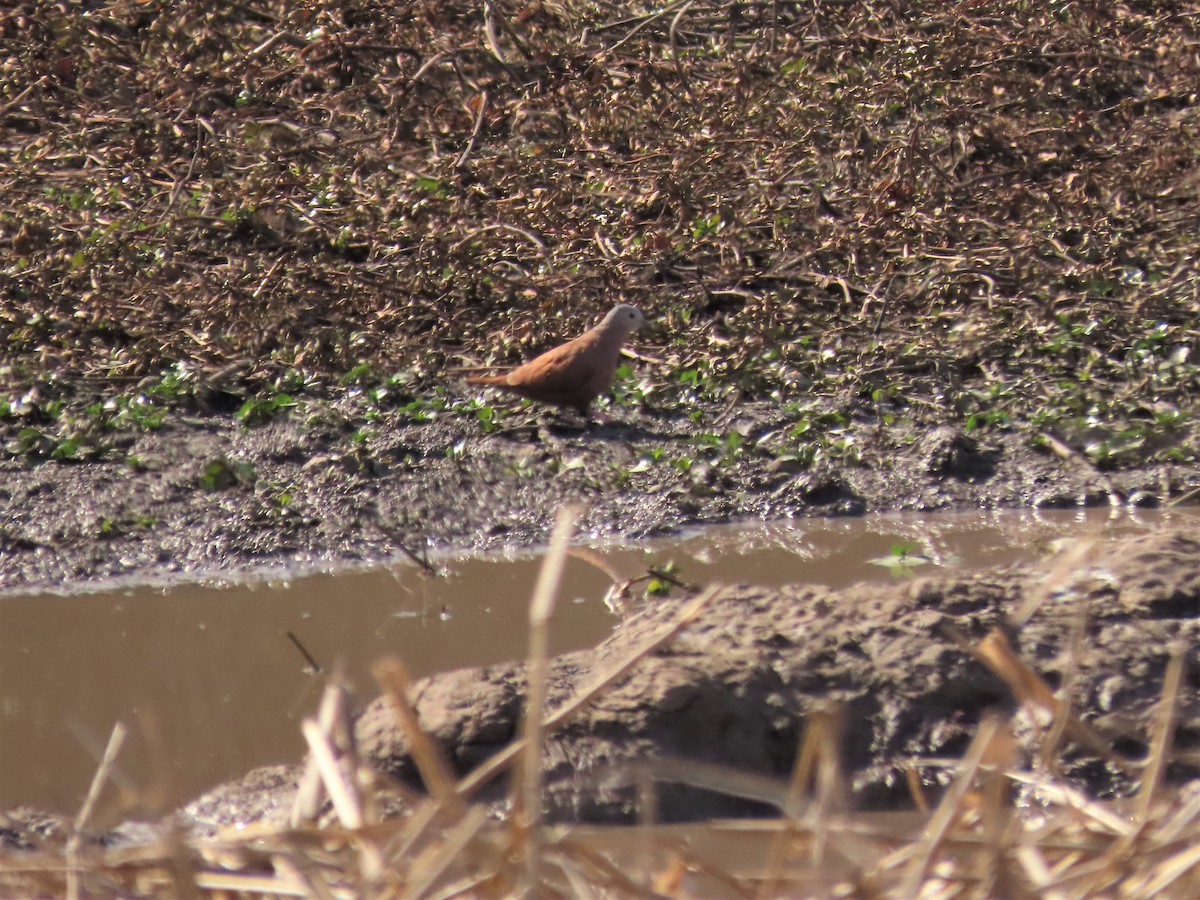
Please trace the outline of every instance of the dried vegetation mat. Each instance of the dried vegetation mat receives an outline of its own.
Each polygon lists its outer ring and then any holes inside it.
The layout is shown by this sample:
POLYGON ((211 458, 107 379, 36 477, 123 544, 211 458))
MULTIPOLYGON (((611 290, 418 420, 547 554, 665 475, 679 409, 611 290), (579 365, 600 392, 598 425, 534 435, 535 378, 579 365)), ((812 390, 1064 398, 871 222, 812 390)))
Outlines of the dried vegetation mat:
POLYGON ((1186 653, 1177 646, 1168 665, 1145 759, 1132 764, 1111 750, 1047 684, 1016 655, 1000 630, 962 646, 1005 681, 1023 715, 1040 724, 1032 730, 997 716, 984 716, 962 759, 924 762, 947 767, 954 775, 939 797, 928 796, 912 770, 912 810, 898 813, 855 813, 840 764, 842 720, 836 704, 809 713, 789 783, 693 764, 654 764, 640 780, 641 824, 624 828, 548 825, 539 820, 544 738, 618 682, 637 662, 684 630, 722 590, 718 585, 699 592, 642 644, 558 708, 546 711, 547 628, 576 511, 560 513, 552 546, 531 604, 529 674, 523 735, 462 780, 455 777, 437 744, 421 728, 409 699, 409 679, 400 660, 382 661, 374 672, 409 742, 427 793, 419 794, 361 765, 355 751, 343 690, 329 687, 318 714, 302 726, 311 751, 287 828, 239 827, 203 840, 170 826, 152 843, 109 845, 88 835, 88 818, 122 740, 120 726, 64 846, 0 854, 0 887, 6 895, 258 897, 876 897, 1193 897, 1200 891, 1200 792, 1166 784, 1186 653), (781 810, 779 819, 663 825, 654 820, 655 780, 672 780, 764 800, 781 810), (1057 759, 1068 742, 1084 743, 1112 762, 1136 769, 1139 789, 1121 803, 1097 802, 1057 775, 1057 759), (480 787, 503 775, 511 784, 506 813, 495 819, 471 800, 480 787), (398 800, 408 811, 400 816, 384 814, 398 800))
POLYGON ((0 412, 41 426, 66 403, 125 395, 153 403, 220 375, 242 399, 309 392, 351 374, 360 381, 404 370, 401 405, 438 390, 454 367, 521 360, 621 298, 655 313, 663 325, 647 333, 645 400, 784 398, 807 439, 862 416, 888 424, 951 420, 979 430, 1020 427, 1080 446, 1105 466, 1194 459, 1200 198, 1197 163, 1200 8, 1194 3, 856 2, 464 2, 111 0, 83 5, 11 2, 0 13, 0 377, 21 388, 0 412))

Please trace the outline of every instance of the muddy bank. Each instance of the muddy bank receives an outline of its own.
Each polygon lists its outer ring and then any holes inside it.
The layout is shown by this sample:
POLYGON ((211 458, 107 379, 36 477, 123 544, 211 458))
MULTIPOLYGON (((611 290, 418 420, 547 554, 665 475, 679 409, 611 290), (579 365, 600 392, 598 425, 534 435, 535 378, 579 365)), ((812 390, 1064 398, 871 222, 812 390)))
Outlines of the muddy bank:
MULTIPOLYGON (((889 808, 910 803, 905 771, 912 766, 926 789, 936 793, 947 772, 929 760, 961 757, 985 711, 1016 712, 1018 706, 1004 680, 955 642, 950 631, 975 643, 1002 625, 1020 657, 1055 689, 1069 676, 1072 709, 1110 755, 1106 760, 1068 736, 1057 759, 1064 776, 1092 797, 1126 796, 1136 785, 1172 647, 1183 646, 1190 664, 1200 624, 1200 541, 1184 531, 1164 532, 1093 547, 1067 568, 1056 564, 837 591, 797 586, 777 591, 743 586, 722 591, 684 629, 549 736, 544 766, 546 813, 557 821, 633 822, 638 806, 632 782, 641 764, 655 762, 658 816, 669 821, 771 813, 770 790, 752 789, 734 797, 695 785, 708 780, 682 764, 714 764, 784 782, 795 764, 797 743, 808 716, 834 702, 842 710, 844 763, 857 809, 889 808), (1019 626, 1004 623, 1027 603, 1041 600, 1031 619, 1019 626), (1082 629, 1077 653, 1070 649, 1075 628, 1082 629)), ((524 687, 524 666, 512 664, 438 674, 417 683, 412 694, 422 725, 445 748, 455 772, 464 775, 505 747, 518 733, 524 687)), ((631 619, 595 650, 561 656, 552 665, 548 709, 562 707, 679 616, 687 598, 661 602, 631 619)), ((263 768, 188 805, 185 818, 203 828, 253 820, 281 821, 290 809, 298 767, 263 768)), ((359 750, 372 765, 414 787, 419 785, 405 738, 382 701, 375 701, 356 719, 359 750)), ((1174 760, 1166 776, 1174 782, 1196 777, 1195 748, 1200 730, 1200 696, 1195 677, 1188 677, 1179 696, 1174 760)), ((1021 711, 1013 719, 1027 768, 1049 722, 1021 711)), ((498 781, 479 794, 488 803, 503 805, 504 784, 498 781)))
MULTIPOLYGON (((0 500, 6 512, 0 532, 0 590, 54 588, 127 575, 145 579, 261 567, 287 568, 386 559, 431 548, 530 545, 544 541, 557 507, 569 501, 589 504, 582 534, 636 538, 693 525, 735 520, 885 511, 1032 505, 1063 506, 1115 502, 1159 503, 1200 486, 1200 474, 1192 467, 1144 466, 1103 474, 1086 462, 1039 449, 1016 431, 981 440, 956 429, 922 423, 880 431, 868 415, 847 431, 857 449, 854 459, 810 465, 792 460, 786 453, 793 416, 774 403, 745 403, 732 410, 699 404, 690 414, 632 405, 612 410, 613 424, 582 426, 552 413, 514 407, 493 429, 483 430, 475 414, 450 412, 416 423, 403 409, 382 409, 368 419, 350 396, 310 403, 252 428, 222 414, 172 414, 155 430, 118 433, 112 460, 31 464, 27 458, 0 459, 0 500)), ((0 423, 0 430, 15 441, 16 428, 0 423)))

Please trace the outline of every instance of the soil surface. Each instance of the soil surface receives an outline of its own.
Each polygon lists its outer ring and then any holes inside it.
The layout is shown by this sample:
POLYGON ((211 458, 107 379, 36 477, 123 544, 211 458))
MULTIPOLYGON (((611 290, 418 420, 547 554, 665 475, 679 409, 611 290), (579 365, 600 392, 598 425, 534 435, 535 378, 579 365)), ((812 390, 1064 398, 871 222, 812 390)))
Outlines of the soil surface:
MULTIPOLYGON (((727 464, 701 461, 684 471, 665 462, 649 463, 650 454, 690 452, 695 421, 646 409, 618 412, 619 422, 584 428, 529 412, 529 425, 482 436, 462 418, 407 425, 397 413, 379 415, 370 459, 362 459, 344 426, 287 418, 250 429, 217 416, 188 417, 128 438, 126 450, 140 461, 29 465, 17 460, 0 461, 0 497, 7 511, 0 537, 0 588, 11 590, 78 588, 89 582, 116 576, 147 578, 262 567, 292 570, 308 565, 394 558, 405 547, 419 553, 430 547, 487 547, 544 542, 559 506, 583 500, 590 507, 580 527, 584 537, 639 537, 695 524, 751 518, 1037 504, 1060 506, 1108 502, 1110 488, 1149 502, 1200 483, 1197 473, 1161 467, 1129 469, 1105 477, 1086 464, 1072 465, 1028 447, 1018 435, 981 443, 953 428, 906 435, 905 446, 886 441, 864 449, 865 464, 795 469, 762 451, 748 450, 727 464)), ((788 416, 771 403, 741 404, 733 427, 753 442, 787 427, 788 416)))

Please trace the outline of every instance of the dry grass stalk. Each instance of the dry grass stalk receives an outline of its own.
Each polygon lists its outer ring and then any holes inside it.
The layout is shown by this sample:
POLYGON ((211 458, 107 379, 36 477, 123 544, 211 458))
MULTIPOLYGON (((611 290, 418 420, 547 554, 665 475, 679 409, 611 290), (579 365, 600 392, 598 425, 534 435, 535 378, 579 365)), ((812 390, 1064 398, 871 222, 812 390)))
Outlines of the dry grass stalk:
POLYGON ((1074 541, 1056 556, 1047 572, 1037 583, 1021 606, 1009 619, 1016 626, 1024 625, 1052 596, 1063 591, 1085 574, 1086 568, 1095 557, 1100 543, 1096 538, 1081 538, 1074 541))
MULTIPOLYGON (((672 851, 679 863, 689 870, 695 871, 716 882, 735 895, 749 900, 760 895, 751 889, 750 885, 746 884, 725 870, 692 854, 684 847, 675 847, 672 851)), ((681 876, 669 882, 667 878, 673 873, 668 869, 664 869, 662 874, 655 881, 655 890, 675 896, 681 895, 682 891, 677 889, 673 892, 667 889, 672 883, 677 884, 681 880, 681 876)))
POLYGON ((1077 613, 1073 618, 1069 637, 1066 666, 1057 695, 1059 703, 1047 734, 1043 740, 1039 752, 1040 763, 1045 768, 1053 767, 1058 756, 1069 725, 1075 719, 1072 709, 1072 696, 1079 669, 1079 661, 1083 652, 1088 617, 1086 604, 1079 604, 1077 613))
POLYGON ((442 819, 446 807, 434 800, 430 800, 416 807, 415 811, 408 817, 388 848, 388 857, 392 859, 409 859, 415 848, 434 824, 442 819))
MULTIPOLYGON (((351 833, 359 832, 379 819, 372 791, 369 797, 364 797, 363 787, 372 787, 372 781, 359 764, 347 715, 345 689, 339 682, 328 685, 322 701, 320 719, 307 719, 302 722, 302 732, 310 751, 308 772, 316 772, 342 827, 351 833)), ((382 852, 369 835, 360 834, 353 843, 358 847, 360 857, 358 869, 365 881, 375 883, 381 878, 386 868, 382 852)), ((320 794, 314 789, 310 789, 310 796, 302 801, 299 790, 293 806, 293 820, 301 809, 301 803, 308 803, 320 794)))
MULTIPOLYGON (((868 873, 858 889, 884 897, 933 896, 1007 896, 1031 892, 1047 897, 1090 896, 1100 892, 1130 897, 1191 896, 1200 884, 1200 793, 1181 805, 1158 789, 1138 795, 1132 815, 1088 798, 1051 776, 1011 769, 1012 744, 1002 723, 988 719, 981 727, 952 786, 914 844, 906 827, 875 822, 871 815, 842 818, 819 812, 820 764, 808 768, 818 783, 818 800, 805 830, 792 821, 778 823, 773 830, 792 837, 824 827, 839 851, 854 841, 861 852, 873 843, 876 863, 863 859, 868 873), (1038 802, 1012 808, 1001 805, 1000 781, 1029 784, 1038 802), (982 776, 982 795, 973 792, 982 776)), ((178 883, 168 846, 100 853, 90 862, 91 892, 111 885, 110 893, 137 891, 157 896, 181 896, 189 885, 198 892, 341 898, 359 896, 495 896, 511 892, 519 882, 502 861, 508 841, 504 828, 487 828, 483 810, 472 809, 431 839, 422 852, 388 850, 385 871, 374 883, 356 845, 366 837, 386 843, 412 826, 404 822, 383 823, 353 832, 337 829, 264 833, 215 842, 182 844, 194 854, 223 858, 225 871, 195 866, 188 885, 178 883)), ((644 888, 605 855, 604 845, 570 836, 570 830, 552 829, 542 835, 541 895, 655 896, 687 894, 686 873, 699 873, 735 896, 782 896, 796 891, 828 893, 839 867, 809 865, 797 871, 771 873, 775 890, 760 889, 679 847, 675 841, 655 840, 655 890, 644 888)), ((0 872, 10 896, 58 894, 54 879, 71 876, 50 856, 6 859, 0 872), (10 889, 19 874, 25 890, 10 889)), ((1171 672, 1163 689, 1164 710, 1156 728, 1155 753, 1165 759, 1170 704, 1181 673, 1171 672)), ((788 789, 776 786, 775 801, 788 808, 788 789)), ((725 826, 762 830, 771 824, 748 822, 725 826)))
POLYGON ((787 791, 784 782, 773 777, 738 770, 717 764, 679 758, 645 760, 634 765, 617 766, 612 770, 615 780, 625 783, 639 783, 645 778, 693 787, 774 806, 783 811, 787 802, 787 791))
MULTIPOLYGON (((1191 885, 1192 897, 1197 886, 1197 880, 1194 874, 1200 866, 1200 843, 1195 842, 1200 839, 1200 832, 1193 832, 1193 844, 1174 856, 1160 863, 1140 887, 1138 896, 1145 897, 1167 896, 1166 892, 1187 874, 1192 873, 1191 885)), ((1177 896, 1185 896, 1182 892, 1177 896)))
POLYGON ((842 707, 836 704, 831 704, 817 711, 822 737, 821 744, 823 751, 818 757, 815 777, 813 861, 814 865, 820 866, 825 857, 828 835, 828 827, 832 817, 843 812, 845 808, 847 791, 841 768, 842 733, 844 724, 842 707))
POLYGON ((1071 739, 1111 763, 1132 772, 1137 766, 1115 752, 1108 741, 1076 717, 1062 711, 1063 704, 1037 672, 1024 663, 1013 648, 1005 632, 999 628, 993 628, 977 645, 970 642, 952 626, 943 623, 942 629, 962 648, 982 662, 1006 683, 1016 700, 1032 713, 1041 710, 1052 718, 1063 715, 1062 731, 1071 739))
MULTIPOLYGON (((1184 671, 1184 649, 1177 645, 1173 649, 1166 673, 1148 759, 1134 804, 1132 827, 1109 847, 1100 858, 1109 864, 1097 869, 1091 878, 1083 880, 1089 890, 1098 892, 1107 888, 1139 849, 1138 844, 1143 839, 1163 773, 1169 760, 1170 747, 1173 738, 1179 693, 1184 671)), ((1191 857, 1185 850, 1176 860, 1184 861, 1191 857)))
MULTIPOLYGON (((290 824, 295 827, 315 821, 320 809, 322 780, 320 770, 315 757, 310 757, 299 785, 290 818, 290 824)), ((333 734, 336 727, 339 733, 349 736, 346 703, 346 692, 342 685, 329 684, 323 694, 317 717, 317 723, 321 732, 325 734, 333 734)))
POLYGON ((84 802, 74 822, 67 844, 66 852, 67 862, 67 896, 72 900, 78 899, 80 887, 79 878, 81 870, 80 855, 82 836, 90 821, 100 794, 127 736, 126 726, 118 721, 114 726, 104 753, 90 786, 84 802))
MULTIPOLYGON (((1017 770, 1011 770, 1005 774, 1012 780, 1035 788, 1037 795, 1042 802, 1058 808, 1065 814, 1065 820, 1072 826, 1082 823, 1085 828, 1120 836, 1132 833, 1135 827, 1129 820, 1105 805, 1093 800, 1074 787, 1054 780, 1045 775, 1017 770)), ((1092 849, 1090 844, 1078 849, 1092 849)))
MULTIPOLYGON (((319 896, 323 892, 315 890, 313 884, 300 880, 268 875, 260 875, 206 871, 197 873, 195 886, 201 890, 215 893, 219 895, 229 892, 235 894, 255 894, 270 897, 306 897, 319 896)), ((358 895, 351 889, 344 888, 336 890, 327 890, 323 891, 327 896, 341 900, 351 900, 358 895)))
POLYGON ((1170 660, 1167 667, 1159 705, 1159 711, 1150 745, 1148 763, 1143 773, 1136 804, 1136 820, 1144 824, 1150 815, 1153 803, 1166 767, 1170 760, 1170 752, 1174 735, 1181 689, 1186 663, 1186 648, 1180 643, 1172 647, 1170 660))
POLYGON ((323 784, 341 824, 344 828, 355 830, 362 828, 365 823, 361 799, 358 793, 353 772, 346 769, 337 750, 315 720, 307 719, 302 722, 302 731, 313 759, 321 775, 323 784))
POLYGON ((1191 795, 1178 811, 1171 815, 1158 831, 1155 837, 1163 845, 1169 844, 1178 840, 1181 834, 1189 828, 1196 828, 1200 817, 1200 791, 1193 791, 1191 795))
POLYGON ((592 894, 594 889, 594 881, 589 879, 586 874, 570 858, 564 858, 559 861, 560 869, 569 886, 572 896, 579 897, 586 897, 592 894))
POLYGON ((914 808, 923 813, 928 813, 930 810, 923 786, 921 785, 919 773, 915 767, 911 765, 905 768, 905 777, 910 796, 913 801, 914 808))
POLYGON ((639 874, 642 883, 647 883, 654 864, 652 857, 652 849, 654 845, 655 826, 660 814, 657 786, 650 772, 641 767, 636 774, 637 817, 636 826, 640 836, 638 857, 636 863, 636 870, 639 874))
POLYGON ((569 838, 561 838, 555 842, 554 846, 562 855, 563 859, 579 863, 588 869, 592 879, 602 879, 605 884, 618 892, 617 896, 628 897, 660 898, 658 893, 641 885, 628 876, 594 847, 585 842, 573 840, 569 838))
POLYGON ((815 710, 807 719, 786 797, 782 809, 787 817, 785 826, 774 839, 768 858, 766 875, 759 893, 760 898, 774 895, 782 878, 789 854, 799 832, 803 796, 809 784, 815 779, 818 783, 818 800, 814 815, 804 817, 815 822, 815 828, 820 830, 820 838, 813 841, 812 849, 815 861, 819 860, 824 841, 824 830, 821 826, 829 809, 841 748, 838 736, 840 732, 840 710, 834 707, 815 710))
POLYGON ((1001 724, 997 719, 988 717, 983 720, 963 762, 954 783, 939 805, 918 843, 910 848, 911 859, 900 886, 900 896, 916 897, 923 884, 933 859, 962 810, 964 802, 980 765, 992 750, 991 744, 1001 730, 1001 724))
POLYGON ((397 657, 375 663, 372 671, 408 741, 414 762, 431 797, 454 815, 461 815, 465 809, 455 789, 455 778, 443 751, 421 726, 416 712, 409 698, 411 680, 406 667, 397 657))
POLYGON ((979 801, 979 833, 983 843, 983 850, 976 864, 981 879, 994 896, 1012 896, 1018 888, 1013 882, 1013 874, 1007 862, 1011 843, 1015 836, 1011 811, 1007 798, 1011 785, 1005 774, 1018 760, 1018 746, 1010 726, 997 731, 992 740, 983 761, 984 766, 979 801))
MULTIPOLYGON (((713 584, 683 607, 675 618, 661 627, 649 638, 611 669, 599 675, 572 699, 547 717, 543 724, 544 731, 548 733, 563 725, 604 691, 623 676, 643 658, 671 639, 696 618, 707 604, 722 591, 722 586, 713 584)), ((457 790, 460 796, 467 798, 509 767, 524 748, 524 740, 520 739, 495 755, 459 782, 457 790)))
POLYGON ((440 841, 418 856, 406 878, 405 896, 419 897, 425 894, 447 870, 453 864, 462 856, 465 849, 476 837, 487 820, 486 812, 481 807, 470 807, 458 822, 444 833, 440 841))
POLYGON ((270 860, 278 879, 290 881, 303 886, 309 896, 322 900, 335 900, 335 886, 328 883, 325 876, 329 873, 304 854, 292 851, 274 854, 270 860))
POLYGON ((429 895, 429 900, 452 900, 452 898, 471 898, 492 896, 495 892, 488 889, 496 877, 492 872, 488 874, 465 877, 449 884, 436 892, 429 895))
POLYGON ((527 668, 527 693, 523 727, 524 739, 523 765, 520 779, 514 779, 512 825, 524 832, 526 891, 536 893, 539 886, 541 797, 541 772, 543 745, 543 717, 546 700, 549 650, 549 624, 553 611, 570 541, 581 512, 579 507, 568 505, 559 510, 548 551, 542 565, 530 606, 530 647, 527 668))

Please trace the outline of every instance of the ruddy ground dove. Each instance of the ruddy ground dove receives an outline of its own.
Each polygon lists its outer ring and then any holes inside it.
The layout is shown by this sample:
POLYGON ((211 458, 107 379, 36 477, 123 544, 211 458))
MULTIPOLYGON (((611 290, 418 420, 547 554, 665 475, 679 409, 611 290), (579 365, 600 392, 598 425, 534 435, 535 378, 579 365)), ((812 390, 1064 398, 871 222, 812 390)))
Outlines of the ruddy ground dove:
POLYGON ((505 374, 496 376, 467 378, 466 383, 493 387, 519 394, 532 400, 560 407, 574 408, 587 418, 591 402, 609 387, 617 367, 621 348, 629 335, 644 323, 644 314, 633 306, 621 304, 614 307, 599 324, 573 340, 554 348, 505 374))

